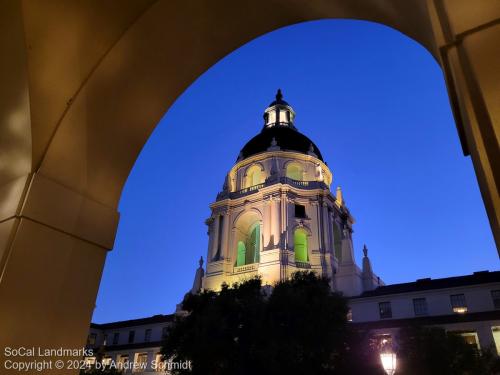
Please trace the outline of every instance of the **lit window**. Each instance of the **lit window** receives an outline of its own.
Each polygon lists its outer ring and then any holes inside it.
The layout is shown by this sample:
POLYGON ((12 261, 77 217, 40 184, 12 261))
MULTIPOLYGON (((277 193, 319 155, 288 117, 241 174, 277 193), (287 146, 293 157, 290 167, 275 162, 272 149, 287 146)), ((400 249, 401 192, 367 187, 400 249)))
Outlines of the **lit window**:
POLYGON ((157 353, 155 357, 156 366, 155 369, 156 372, 161 372, 165 371, 166 367, 166 362, 167 361, 163 360, 163 356, 161 353, 157 353))
POLYGON ((288 163, 286 169, 286 177, 287 177, 293 180, 302 181, 303 179, 303 170, 302 166, 296 163, 288 163))
POLYGON ((380 302, 379 305, 379 314, 381 319, 392 318, 392 313, 391 302, 380 302))
POLYGON ((147 353, 137 353, 135 359, 134 367, 133 368, 133 372, 143 372, 146 370, 147 364, 147 353))
POLYGON ((246 188, 258 185, 262 183, 263 173, 262 175, 261 167, 257 165, 254 165, 249 168, 246 173, 246 182, 245 186, 246 188))
POLYGON ((120 336, 119 332, 115 332, 117 333, 114 333, 113 340, 113 345, 117 345, 119 341, 119 334, 120 336))
POLYGON ((492 327, 491 328, 493 337, 497 353, 497 355, 500 355, 500 326, 494 326, 492 327))
POLYGON ((493 300, 494 308, 496 309, 500 309, 500 290, 494 290, 490 292, 493 300))
POLYGON ((108 335, 106 334, 104 334, 103 339, 103 345, 105 346, 107 345, 108 335))
POLYGON ((465 343, 471 346, 475 349, 480 349, 478 337, 477 332, 473 331, 451 331, 450 333, 456 334, 460 336, 464 339, 465 343))
POLYGON ((349 308, 347 315, 347 320, 348 322, 352 322, 352 309, 349 308))
POLYGON ((129 362, 129 358, 128 355, 118 355, 117 358, 117 368, 118 370, 122 370, 127 367, 127 363, 129 362))
POLYGON ((427 315, 428 313, 427 307, 427 303, 426 298, 414 298, 413 301, 414 312, 416 316, 427 315))
POLYGON ((466 313, 468 310, 464 294, 457 294, 455 295, 451 295, 450 298, 452 308, 453 312, 461 314, 466 313))
POLYGON ((260 227, 260 222, 256 222, 250 226, 247 232, 248 234, 240 239, 237 243, 237 249, 236 266, 238 267, 259 262, 260 258, 260 244, 261 240, 260 227))
POLYGON ((152 330, 150 329, 146 329, 145 331, 145 335, 144 340, 145 342, 149 342, 151 338, 151 336, 152 330))
POLYGON ((307 232, 301 228, 297 228, 294 233, 294 245, 295 261, 297 262, 308 263, 308 251, 307 232))
POLYGON ((104 357, 102 360, 103 367, 104 366, 110 366, 111 364, 112 358, 110 357, 104 357))
POLYGON ((96 361, 96 357, 89 357, 85 358, 85 365, 87 366, 91 366, 95 365, 96 361))
POLYGON ((129 343, 133 343, 134 341, 135 335, 135 331, 129 331, 128 342, 129 343))

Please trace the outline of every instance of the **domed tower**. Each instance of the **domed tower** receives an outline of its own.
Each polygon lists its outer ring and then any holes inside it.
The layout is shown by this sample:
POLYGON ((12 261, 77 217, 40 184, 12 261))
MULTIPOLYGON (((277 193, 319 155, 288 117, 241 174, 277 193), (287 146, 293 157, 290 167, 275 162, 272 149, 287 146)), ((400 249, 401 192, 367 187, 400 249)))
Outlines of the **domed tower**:
POLYGON ((209 240, 206 271, 203 281, 203 288, 218 290, 223 282, 230 284, 258 275, 262 278, 264 284, 273 284, 288 277, 296 271, 311 270, 330 279, 332 287, 349 295, 360 294, 366 286, 373 287, 377 280, 375 274, 371 274, 372 286, 355 263, 351 236, 354 220, 344 203, 340 189, 333 195, 330 190, 333 179, 332 173, 326 164, 318 147, 307 137, 298 131, 295 125, 295 111, 284 99, 279 89, 276 98, 264 112, 264 125, 260 133, 251 139, 241 150, 235 164, 227 175, 223 187, 215 202, 210 205, 212 215, 207 220, 209 240))

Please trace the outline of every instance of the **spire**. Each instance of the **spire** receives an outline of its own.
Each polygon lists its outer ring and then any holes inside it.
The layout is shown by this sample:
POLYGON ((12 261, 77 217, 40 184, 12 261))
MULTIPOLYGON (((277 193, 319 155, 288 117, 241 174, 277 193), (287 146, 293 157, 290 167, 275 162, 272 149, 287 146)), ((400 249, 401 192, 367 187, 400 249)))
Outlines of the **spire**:
POLYGON ((285 126, 290 128, 295 129, 294 123, 295 113, 293 109, 283 98, 283 94, 280 88, 276 92, 275 99, 266 109, 264 115, 264 129, 269 128, 275 126, 285 126))
POLYGON ((341 206, 344 204, 343 195, 342 191, 340 186, 338 186, 336 190, 336 200, 338 205, 341 206))
POLYGON ((199 262, 199 267, 196 271, 194 280, 192 288, 190 292, 192 294, 197 294, 201 291, 202 287, 202 283, 204 275, 203 263, 204 263, 203 257, 200 257, 199 262))
POLYGON ((374 276, 370 260, 368 257, 368 249, 366 245, 367 244, 364 244, 363 250, 364 258, 363 256, 362 266, 363 291, 368 291, 374 289, 374 276))
POLYGON ((276 94, 276 102, 281 102, 283 98, 283 96, 280 88, 279 88, 276 94))
POLYGON ((343 232, 343 234, 341 244, 341 250, 342 254, 341 259, 341 263, 344 265, 351 264, 355 264, 354 258, 354 254, 351 236, 350 233, 351 233, 351 229, 346 225, 344 225, 343 232))

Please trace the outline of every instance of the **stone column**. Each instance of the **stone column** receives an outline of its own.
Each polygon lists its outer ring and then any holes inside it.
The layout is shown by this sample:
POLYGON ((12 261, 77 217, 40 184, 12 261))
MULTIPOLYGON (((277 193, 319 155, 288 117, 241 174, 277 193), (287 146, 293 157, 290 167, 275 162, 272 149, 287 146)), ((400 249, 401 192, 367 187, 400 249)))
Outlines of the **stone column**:
POLYGON ((229 244, 229 226, 230 214, 228 209, 227 211, 225 211, 223 215, 224 219, 223 220, 222 233, 221 246, 221 250, 220 255, 221 259, 225 259, 227 257, 229 244))
POLYGON ((436 0, 428 2, 431 23, 436 37, 440 61, 444 74, 456 123, 464 154, 471 156, 472 161, 498 250, 500 252, 500 173, 500 125, 499 89, 500 85, 500 50, 497 45, 500 35, 500 26, 498 21, 500 14, 498 4, 494 2, 481 3, 480 9, 475 3, 466 4, 436 0))
MULTIPOLYGON (((85 343, 107 251, 112 248, 119 216, 114 208, 108 207, 50 179, 36 173, 18 178, 0 187, 0 202, 9 204, 0 205, 0 257, 1 261, 0 302, 0 347, 26 347, 59 348, 82 348, 85 343)), ((72 359, 76 358, 49 358, 36 359, 72 359)), ((5 360, 2 349, 1 362, 5 360)), ((9 358, 16 361, 22 358, 9 358)), ((43 373, 53 373, 49 370, 43 373)))
POLYGON ((215 216, 215 220, 213 224, 213 240, 211 254, 210 260, 214 260, 217 254, 218 245, 219 241, 219 232, 220 216, 221 215, 217 214, 215 216))

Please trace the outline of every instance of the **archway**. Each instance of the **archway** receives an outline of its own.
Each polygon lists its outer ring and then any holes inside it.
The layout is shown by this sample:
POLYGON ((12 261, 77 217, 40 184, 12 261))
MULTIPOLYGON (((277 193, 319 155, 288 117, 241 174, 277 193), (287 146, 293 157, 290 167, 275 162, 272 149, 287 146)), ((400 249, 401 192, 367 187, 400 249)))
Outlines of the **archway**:
POLYGON ((495 2, 480 4, 446 4, 441 1, 387 1, 382 7, 378 1, 323 1, 269 3, 263 0, 242 4, 237 10, 228 2, 201 2, 194 7, 190 3, 165 1, 134 3, 111 2, 55 3, 46 6, 35 2, 2 2, 1 23, 8 31, 0 42, 6 59, 2 60, 1 114, 7 126, 1 129, 0 145, 3 151, 0 175, 0 250, 1 274, 0 285, 2 344, 79 347, 84 342, 106 252, 112 247, 118 218, 116 208, 124 182, 142 146, 160 117, 192 81, 220 58, 255 37, 284 26, 313 19, 336 18, 364 19, 388 25, 410 36, 430 51, 442 66, 464 151, 471 155, 494 235, 499 242, 498 127, 494 126, 500 115, 497 102, 500 73, 490 67, 498 66, 500 53, 496 47, 499 33, 499 17, 495 2), (33 288, 32 279, 44 289, 33 288))

